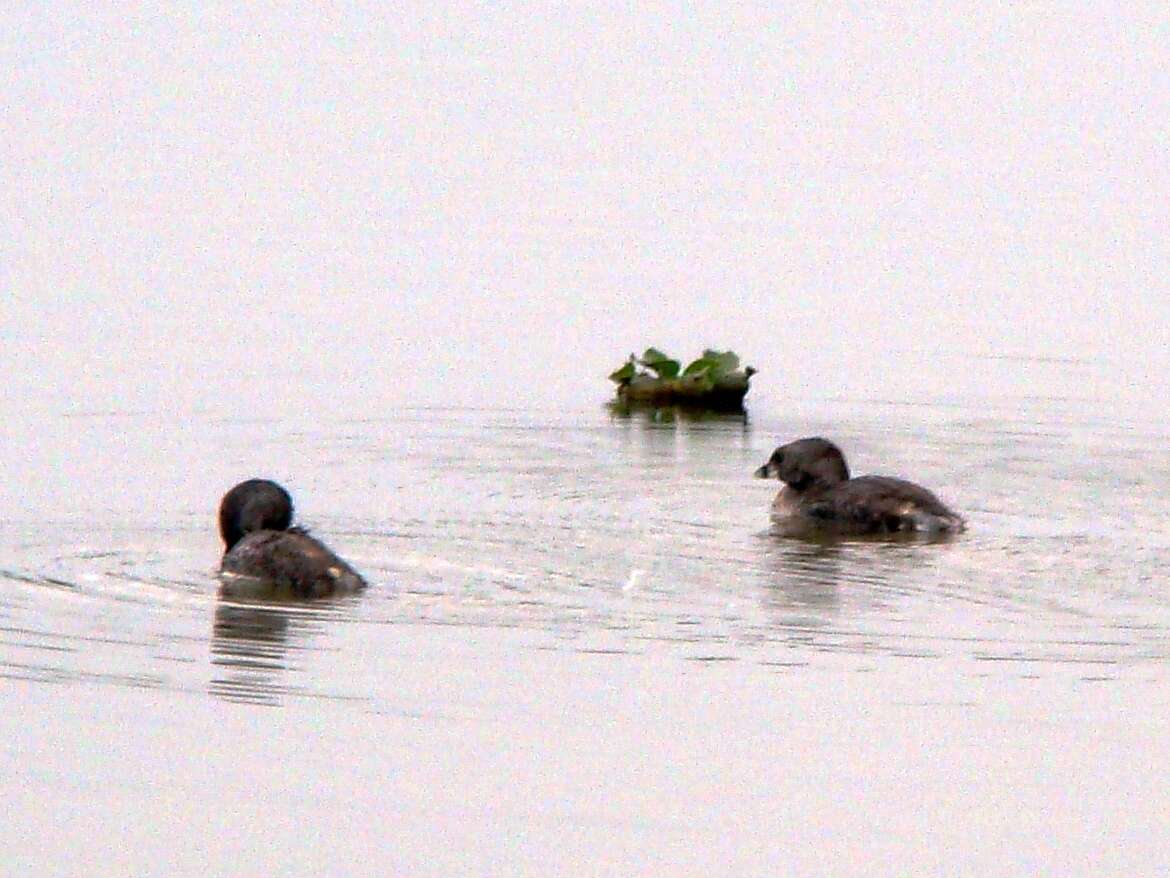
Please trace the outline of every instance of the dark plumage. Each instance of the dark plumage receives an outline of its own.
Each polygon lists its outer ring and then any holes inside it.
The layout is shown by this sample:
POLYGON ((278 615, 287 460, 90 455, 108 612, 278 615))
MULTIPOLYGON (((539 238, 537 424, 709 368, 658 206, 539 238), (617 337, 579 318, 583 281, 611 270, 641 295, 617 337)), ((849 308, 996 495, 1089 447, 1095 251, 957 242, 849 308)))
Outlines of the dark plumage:
POLYGON ((356 591, 366 586, 365 580, 326 546, 303 529, 291 526, 293 511, 291 496, 279 485, 269 480, 251 479, 236 485, 222 499, 219 512, 219 530, 226 546, 221 565, 222 591, 227 595, 319 597, 356 591))
POLYGON ((881 476, 851 478, 843 455, 838 447, 826 439, 815 437, 797 440, 777 448, 766 463, 754 472, 760 478, 776 477, 786 484, 773 502, 772 517, 785 533, 793 535, 821 532, 853 535, 909 532, 944 533, 962 531, 965 521, 926 488, 903 479, 881 476))

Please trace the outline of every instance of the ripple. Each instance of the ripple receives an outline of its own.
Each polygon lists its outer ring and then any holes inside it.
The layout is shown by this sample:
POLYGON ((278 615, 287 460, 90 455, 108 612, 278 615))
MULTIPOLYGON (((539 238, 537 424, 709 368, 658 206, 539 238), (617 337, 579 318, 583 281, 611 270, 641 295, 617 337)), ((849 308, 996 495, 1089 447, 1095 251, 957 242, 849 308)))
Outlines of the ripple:
POLYGON ((1170 563, 1170 535, 1143 531, 1140 522, 1164 520, 1170 504, 1151 474, 1170 470, 1166 447, 1156 433, 1127 434, 1115 424, 1064 421, 1045 404, 1026 412, 934 411, 928 432, 874 405, 848 421, 817 425, 775 421, 614 419, 572 412, 543 421, 522 412, 430 410, 306 431, 287 424, 235 424, 241 436, 257 430, 272 449, 343 451, 323 479, 344 503, 308 484, 316 526, 375 583, 357 603, 345 606, 253 606, 217 601, 214 568, 219 552, 210 512, 180 511, 168 523, 5 523, 0 537, 10 549, 0 575, 9 585, 0 598, 0 668, 23 678, 198 691, 235 703, 278 705, 299 698, 362 702, 362 689, 331 673, 331 654, 359 628, 390 632, 400 624, 530 632, 532 647, 618 657, 665 651, 688 663, 740 660, 775 668, 816 667, 831 656, 966 661, 983 673, 1026 665, 1042 673, 1066 665, 1110 667, 1112 673, 1166 661, 1170 646, 1170 596, 1162 573, 1170 563), (766 529, 771 487, 749 477, 776 437, 822 428, 847 438, 858 459, 912 472, 956 501, 970 515, 970 532, 946 543, 867 541, 811 543, 779 538, 766 529))

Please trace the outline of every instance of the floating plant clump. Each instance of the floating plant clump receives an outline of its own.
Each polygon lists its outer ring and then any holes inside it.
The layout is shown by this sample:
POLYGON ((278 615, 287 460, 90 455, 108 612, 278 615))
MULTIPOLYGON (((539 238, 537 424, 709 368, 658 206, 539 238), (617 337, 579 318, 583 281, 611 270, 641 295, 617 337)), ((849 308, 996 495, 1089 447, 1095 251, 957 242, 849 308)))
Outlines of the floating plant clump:
POLYGON ((617 395, 620 400, 658 405, 682 404, 717 409, 733 409, 741 407, 755 369, 749 366, 741 369, 739 356, 731 351, 704 350, 701 356, 683 368, 680 362, 651 347, 646 350, 640 358, 632 353, 624 364, 609 375, 609 379, 617 384, 617 395))

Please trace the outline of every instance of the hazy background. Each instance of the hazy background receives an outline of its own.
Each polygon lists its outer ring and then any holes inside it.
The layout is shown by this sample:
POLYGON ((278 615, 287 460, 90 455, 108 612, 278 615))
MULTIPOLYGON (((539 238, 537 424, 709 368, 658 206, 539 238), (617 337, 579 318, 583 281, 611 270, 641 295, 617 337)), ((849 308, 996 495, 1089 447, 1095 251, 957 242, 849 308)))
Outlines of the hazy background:
POLYGON ((936 3, 628 6, 227 4, 9 5, 0 28, 0 223, 1 342, 8 407, 52 411, 157 408, 243 412, 375 411, 406 402, 559 404, 608 394, 603 376, 628 352, 653 343, 687 357, 707 343, 733 347, 760 368, 757 396, 855 395, 913 399, 938 387, 940 369, 962 390, 1027 395, 1038 362, 981 358, 1071 358, 1083 362, 1068 393, 1159 403, 1167 391, 1167 260, 1170 12, 1164 4, 936 3))

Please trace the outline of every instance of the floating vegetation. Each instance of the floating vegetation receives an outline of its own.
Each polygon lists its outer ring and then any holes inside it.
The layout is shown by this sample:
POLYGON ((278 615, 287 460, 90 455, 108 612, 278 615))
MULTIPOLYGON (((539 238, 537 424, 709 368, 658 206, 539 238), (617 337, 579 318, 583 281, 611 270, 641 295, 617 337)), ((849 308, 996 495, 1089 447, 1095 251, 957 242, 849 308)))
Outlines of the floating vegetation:
POLYGON ((704 350, 701 356, 683 368, 680 361, 669 357, 658 349, 651 347, 646 350, 640 358, 632 353, 624 364, 609 375, 609 379, 617 384, 617 397, 621 401, 657 405, 686 405, 703 408, 730 410, 742 408, 743 399, 748 391, 750 378, 757 371, 750 366, 741 369, 739 356, 731 351, 704 350))

